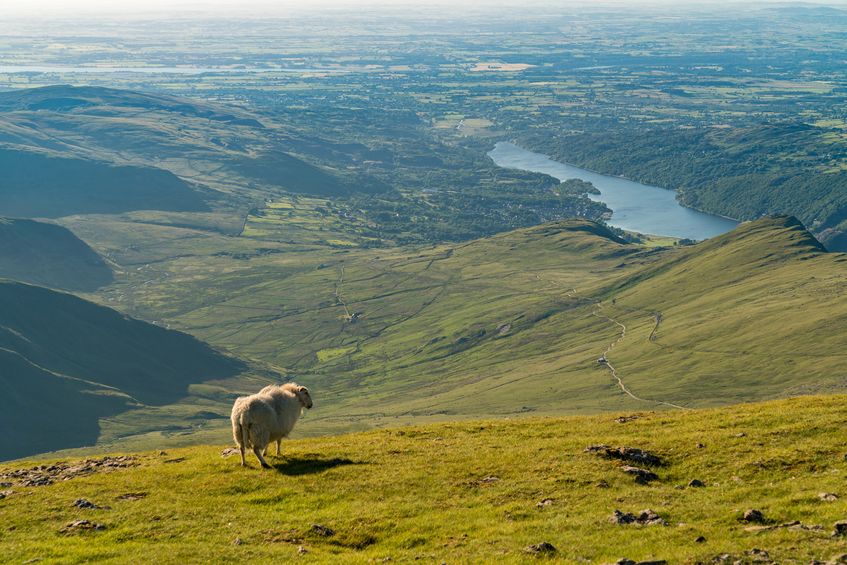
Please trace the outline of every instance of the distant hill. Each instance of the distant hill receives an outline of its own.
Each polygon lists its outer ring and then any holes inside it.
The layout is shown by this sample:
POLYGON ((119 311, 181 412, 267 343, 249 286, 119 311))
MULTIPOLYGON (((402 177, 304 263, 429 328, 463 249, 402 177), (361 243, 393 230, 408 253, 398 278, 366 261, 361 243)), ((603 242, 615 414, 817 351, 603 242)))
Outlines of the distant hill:
MULTIPOLYGON (((388 190, 384 184, 369 177, 361 178, 325 166, 312 159, 282 151, 279 139, 288 135, 273 124, 266 125, 246 109, 167 95, 106 88, 59 85, 0 93, 0 166, 14 166, 15 178, 0 179, 0 190, 21 185, 28 192, 31 187, 52 186, 66 178, 73 186, 53 208, 42 209, 16 195, 17 212, 7 202, 0 214, 63 216, 72 203, 72 213, 121 212, 121 201, 125 210, 147 209, 185 211, 203 210, 201 199, 185 179, 224 194, 238 202, 252 201, 266 193, 283 191, 324 196, 388 190), (103 200, 108 195, 122 195, 120 201, 103 200)), ((303 147, 320 147, 326 142, 312 137, 303 147)))
POLYGON ((53 224, 23 219, 0 218, 0 277, 66 290, 91 292, 113 281, 112 270, 98 254, 66 228, 53 224))
POLYGON ((0 390, 4 399, 0 417, 0 428, 8 432, 0 435, 0 459, 8 459, 55 449, 94 444, 99 434, 99 419, 138 406, 172 403, 185 395, 189 384, 233 376, 246 368, 242 362, 218 353, 205 344, 188 335, 129 318, 115 311, 67 294, 15 282, 0 282, 0 390))

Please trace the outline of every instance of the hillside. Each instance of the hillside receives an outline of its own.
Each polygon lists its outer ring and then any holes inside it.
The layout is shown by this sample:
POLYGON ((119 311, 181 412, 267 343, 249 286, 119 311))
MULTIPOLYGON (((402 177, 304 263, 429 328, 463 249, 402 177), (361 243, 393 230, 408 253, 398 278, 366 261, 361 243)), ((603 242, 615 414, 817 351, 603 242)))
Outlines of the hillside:
POLYGON ((247 368, 243 362, 224 356, 190 336, 126 317, 121 314, 70 295, 20 283, 0 281, 0 387, 4 401, 0 417, 0 428, 13 432, 0 435, 0 459, 10 459, 57 449, 95 444, 100 432, 99 418, 135 408, 173 403, 187 394, 189 385, 236 376, 247 368))
MULTIPOLYGON (((8 482, 0 499, 1 541, 6 561, 119 562, 143 560, 161 563, 307 560, 320 563, 424 562, 473 563, 524 563, 533 557, 528 547, 546 542, 555 548, 546 554, 555 562, 613 563, 619 559, 701 563, 732 562, 823 563, 847 552, 847 537, 832 535, 837 521, 844 520, 845 396, 823 396, 677 413, 639 411, 587 417, 533 418, 441 424, 284 442, 283 458, 270 457, 274 470, 262 471, 252 459, 248 468, 240 468, 238 456, 219 457, 228 439, 221 435, 218 445, 126 455, 111 459, 26 461, 0 466, 0 481, 8 482), (609 458, 585 448, 599 444, 640 448, 660 458, 658 465, 609 458), (615 523, 615 512, 638 515, 648 508, 657 515, 653 525, 615 523), (656 478, 640 485, 623 469, 627 463, 655 473, 656 478), (747 509, 762 512, 762 522, 742 520, 747 509), (45 486, 24 486, 23 481, 55 481, 45 486)), ((317 396, 311 415, 329 398, 317 396)))
MULTIPOLYGON (((583 414, 618 410, 696 408, 804 394, 843 391, 847 305, 839 299, 847 284, 847 260, 843 254, 827 253, 794 218, 776 217, 745 224, 729 234, 697 245, 660 248, 625 243, 597 223, 575 220, 518 230, 462 244, 373 250, 276 243, 242 237, 196 243, 199 238, 174 237, 175 244, 129 250, 114 257, 118 263, 127 262, 126 276, 101 292, 103 298, 141 318, 160 320, 240 356, 261 361, 320 392, 327 399, 303 429, 312 434, 418 422, 524 414, 583 414), (186 241, 194 241, 193 254, 186 254, 186 241), (605 352, 612 365, 596 362, 605 352), (220 252, 237 243, 238 253, 220 252)), ((198 435, 177 438, 125 437, 139 423, 119 416, 105 423, 101 444, 130 441, 139 448, 152 443, 212 442, 226 422, 212 422, 198 435)), ((180 425, 191 400, 145 413, 144 420, 180 425)), ((224 414, 229 407, 222 402, 213 410, 224 414)))
MULTIPOLYGON (((277 191, 335 196, 358 192, 378 192, 387 189, 383 184, 363 178, 350 179, 346 173, 331 170, 282 151, 280 138, 288 137, 278 127, 269 128, 246 109, 182 97, 109 88, 57 85, 33 89, 0 92, 0 143, 5 149, 0 158, 41 159, 38 163, 23 162, 20 166, 27 171, 38 171, 41 177, 35 185, 78 173, 81 179, 93 175, 114 190, 131 191, 125 209, 85 210, 59 214, 105 212, 143 209, 176 210, 197 209, 181 201, 165 207, 133 203, 132 184, 147 185, 163 193, 148 195, 155 200, 169 193, 172 198, 200 197, 185 188, 187 182, 216 190, 216 198, 243 204, 277 191)), ((311 139, 312 144, 320 146, 320 139, 311 139)), ((7 214, 28 215, 9 210, 7 214)))
POLYGON ((66 228, 53 224, 29 220, 0 217, 0 277, 65 290, 91 292, 111 282, 114 278, 111 269, 98 254, 66 228))
POLYGON ((190 185, 169 172, 154 168, 122 165, 116 166, 103 162, 53 156, 32 152, 0 148, 0 167, 4 171, 0 184, 0 213, 8 216, 57 218, 77 214, 112 214, 136 210, 191 211, 207 211, 208 207, 200 196, 190 185))

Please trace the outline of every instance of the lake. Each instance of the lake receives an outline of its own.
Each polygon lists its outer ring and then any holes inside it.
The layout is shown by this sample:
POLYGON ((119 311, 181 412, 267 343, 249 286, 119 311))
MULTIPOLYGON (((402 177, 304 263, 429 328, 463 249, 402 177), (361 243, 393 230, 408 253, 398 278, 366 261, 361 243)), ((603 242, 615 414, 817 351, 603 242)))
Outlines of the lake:
POLYGON ((618 177, 605 175, 556 161, 545 155, 527 150, 508 142, 499 142, 488 154, 498 166, 547 174, 562 181, 570 179, 579 179, 590 182, 600 191, 600 195, 592 194, 588 196, 593 200, 604 202, 613 212, 608 224, 622 229, 642 233, 700 240, 716 236, 731 230, 738 225, 737 221, 697 211, 683 206, 676 201, 674 191, 639 183, 618 177))

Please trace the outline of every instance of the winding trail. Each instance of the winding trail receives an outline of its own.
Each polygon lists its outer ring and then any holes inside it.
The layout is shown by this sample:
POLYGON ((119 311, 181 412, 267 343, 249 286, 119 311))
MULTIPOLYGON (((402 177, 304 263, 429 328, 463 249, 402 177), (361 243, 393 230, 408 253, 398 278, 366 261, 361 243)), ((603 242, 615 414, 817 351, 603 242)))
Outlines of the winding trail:
POLYGON ((599 302, 595 304, 595 308, 591 313, 596 317, 607 320, 622 329, 620 335, 615 341, 611 342, 604 352, 602 357, 605 361, 605 364, 617 382, 620 389, 628 396, 637 401, 650 403, 654 403, 688 411, 688 408, 673 403, 657 400, 643 398, 636 395, 628 389, 623 380, 612 363, 608 360, 608 355, 616 345, 622 341, 626 336, 626 325, 604 314, 600 313, 603 307, 599 302))
POLYGON ((340 276, 335 286, 335 297, 338 303, 342 305, 345 311, 346 317, 348 321, 352 319, 352 316, 348 308, 347 303, 343 299, 341 295, 341 288, 343 284, 344 278, 344 266, 342 262, 340 272, 340 276))

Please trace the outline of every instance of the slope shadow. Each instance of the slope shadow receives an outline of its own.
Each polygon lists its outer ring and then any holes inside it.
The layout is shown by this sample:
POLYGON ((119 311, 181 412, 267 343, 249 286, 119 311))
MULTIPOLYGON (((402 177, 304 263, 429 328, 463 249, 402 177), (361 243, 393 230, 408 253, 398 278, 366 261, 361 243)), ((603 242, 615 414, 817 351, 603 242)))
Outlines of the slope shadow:
POLYGON ((318 473, 337 467, 349 465, 357 465, 361 463, 345 458, 336 458, 324 459, 317 457, 306 457, 302 458, 287 458, 286 461, 271 465, 274 469, 284 475, 295 476, 318 473))

